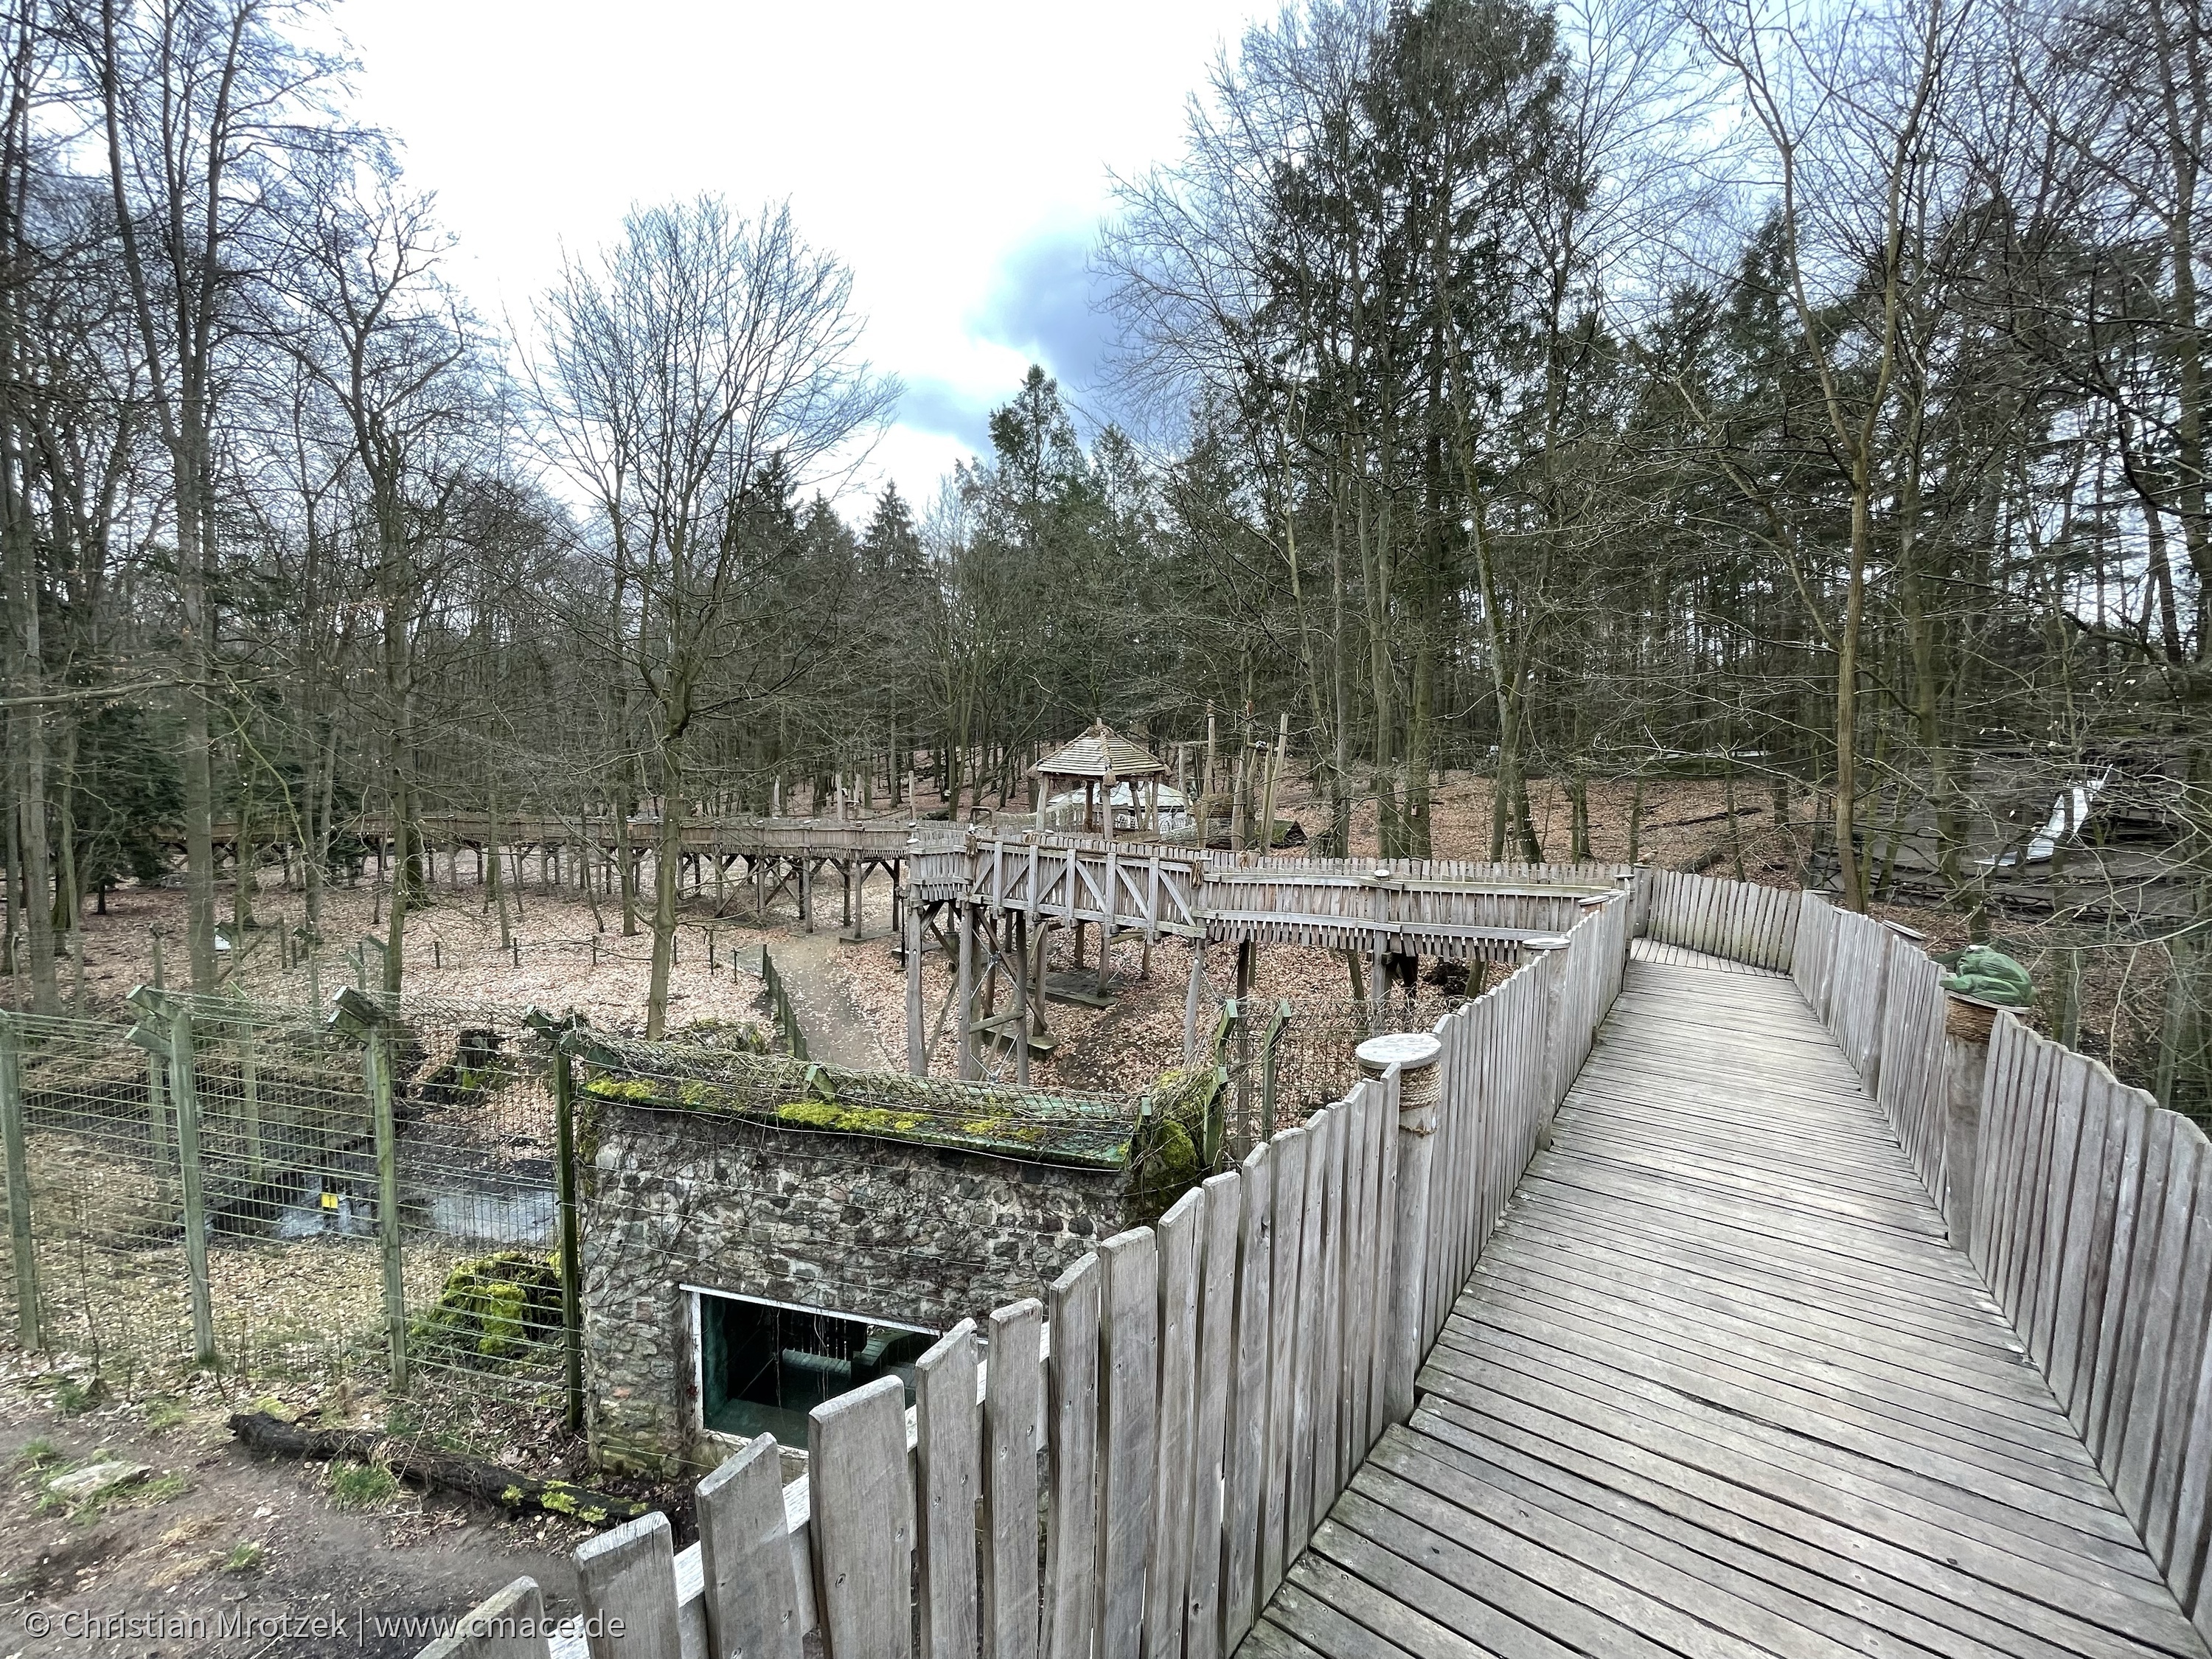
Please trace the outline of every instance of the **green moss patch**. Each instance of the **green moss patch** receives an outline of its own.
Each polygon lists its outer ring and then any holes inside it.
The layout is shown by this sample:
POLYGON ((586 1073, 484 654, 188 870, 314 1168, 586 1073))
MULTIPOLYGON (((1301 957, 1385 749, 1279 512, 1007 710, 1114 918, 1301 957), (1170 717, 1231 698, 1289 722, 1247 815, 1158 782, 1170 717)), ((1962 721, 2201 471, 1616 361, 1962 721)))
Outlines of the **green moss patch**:
POLYGON ((434 1305, 410 1322, 410 1351, 425 1363, 483 1370, 506 1370, 530 1358, 536 1346, 555 1340, 560 1331, 562 1290, 554 1257, 510 1249, 459 1263, 451 1269, 434 1305))

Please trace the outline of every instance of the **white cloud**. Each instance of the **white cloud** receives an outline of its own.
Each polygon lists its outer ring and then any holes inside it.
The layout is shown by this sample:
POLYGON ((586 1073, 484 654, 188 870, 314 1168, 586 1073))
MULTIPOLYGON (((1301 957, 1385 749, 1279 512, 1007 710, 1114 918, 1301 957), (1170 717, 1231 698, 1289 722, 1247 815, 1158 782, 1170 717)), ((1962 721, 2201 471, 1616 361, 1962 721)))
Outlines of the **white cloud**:
MULTIPOLYGON (((1005 285, 1037 267, 1024 250, 1091 233, 1108 208, 1107 171, 1135 172, 1179 147, 1184 103, 1218 47, 1266 8, 1246 0, 1139 0, 1104 10, 1043 4, 771 6, 665 0, 618 8, 562 0, 351 0, 337 18, 361 55, 360 112, 399 136, 410 180, 439 193, 441 216, 460 241, 451 274, 483 313, 526 325, 532 298, 551 279, 562 245, 584 252, 611 238, 629 204, 717 190, 744 210, 787 195, 805 234, 853 264, 873 360, 943 399, 969 399, 980 409, 1010 394, 1026 359, 992 324, 1008 309, 1005 285)), ((872 463, 919 502, 962 447, 944 434, 943 403, 926 430, 894 429, 872 463)))

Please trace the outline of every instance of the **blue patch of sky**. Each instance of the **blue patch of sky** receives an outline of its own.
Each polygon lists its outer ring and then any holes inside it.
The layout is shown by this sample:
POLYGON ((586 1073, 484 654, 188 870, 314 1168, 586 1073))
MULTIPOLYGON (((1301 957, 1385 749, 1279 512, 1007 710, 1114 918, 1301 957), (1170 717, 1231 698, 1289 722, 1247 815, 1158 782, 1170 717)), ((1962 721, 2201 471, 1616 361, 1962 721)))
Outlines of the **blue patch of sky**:
MULTIPOLYGON (((1091 240, 1086 233, 1062 231, 1041 234, 1018 246, 1002 260, 988 298, 967 320, 974 337, 1012 349, 1043 367, 1056 380, 1081 432, 1089 437, 1101 421, 1095 404, 1115 338, 1112 320, 1099 305, 1102 295, 1091 267, 1091 240)), ((1014 383, 981 398, 937 378, 910 379, 896 418, 909 429, 952 435, 980 453, 988 451, 988 413, 1014 395, 1014 383)))

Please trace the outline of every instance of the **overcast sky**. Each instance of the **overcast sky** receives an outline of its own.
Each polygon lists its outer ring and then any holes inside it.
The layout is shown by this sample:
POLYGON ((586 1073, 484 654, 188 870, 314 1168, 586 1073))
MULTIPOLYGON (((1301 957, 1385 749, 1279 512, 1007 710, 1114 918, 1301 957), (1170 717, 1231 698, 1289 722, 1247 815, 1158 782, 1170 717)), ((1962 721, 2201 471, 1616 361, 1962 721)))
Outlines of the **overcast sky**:
POLYGON ((719 191, 738 209, 788 196, 802 232, 853 266, 872 360, 907 383, 896 423, 874 451, 875 483, 886 471, 918 505, 955 459, 984 447, 984 416, 1012 392, 1030 361, 1041 361, 1079 402, 1094 379, 1108 325, 1091 310, 1085 259, 1108 201, 1109 169, 1133 173, 1179 148, 1184 106, 1219 46, 1267 7, 1242 0, 1124 0, 1111 8, 1027 4, 769 4, 637 0, 619 6, 558 0, 348 0, 337 16, 361 58, 360 112, 398 136, 410 180, 438 194, 441 219, 460 239, 451 276, 485 316, 527 328, 531 301, 550 281, 562 246, 586 250, 611 239, 630 204, 719 191))

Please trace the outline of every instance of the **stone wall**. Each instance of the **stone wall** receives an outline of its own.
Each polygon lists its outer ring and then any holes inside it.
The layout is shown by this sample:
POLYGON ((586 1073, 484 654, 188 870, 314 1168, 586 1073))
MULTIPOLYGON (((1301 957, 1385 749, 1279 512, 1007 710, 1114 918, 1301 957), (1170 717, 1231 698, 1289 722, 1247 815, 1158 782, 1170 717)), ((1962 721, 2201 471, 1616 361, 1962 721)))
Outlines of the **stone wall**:
POLYGON ((593 1457, 605 1468, 669 1471, 702 1457, 687 1284, 859 1317, 939 1328, 1042 1290, 1069 1264, 1133 1218, 1122 1169, 1021 1162, 870 1136, 786 1129, 746 1120, 595 1102, 590 1155, 580 1174, 580 1220, 586 1401, 593 1457))

